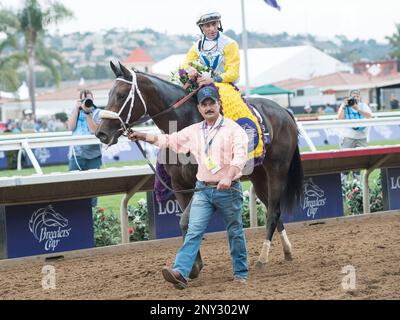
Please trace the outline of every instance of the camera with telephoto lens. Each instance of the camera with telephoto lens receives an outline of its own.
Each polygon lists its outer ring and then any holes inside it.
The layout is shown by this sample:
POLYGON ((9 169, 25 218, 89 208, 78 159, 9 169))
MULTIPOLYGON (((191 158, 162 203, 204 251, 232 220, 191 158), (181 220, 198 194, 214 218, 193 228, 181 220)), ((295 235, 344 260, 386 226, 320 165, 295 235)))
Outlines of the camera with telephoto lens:
POLYGON ((357 104, 357 100, 355 98, 351 97, 349 98, 348 99, 347 104, 348 106, 352 106, 356 104, 357 104))
POLYGON ((88 98, 84 99, 81 100, 82 104, 83 104, 87 107, 89 108, 94 106, 93 100, 92 100, 88 98))

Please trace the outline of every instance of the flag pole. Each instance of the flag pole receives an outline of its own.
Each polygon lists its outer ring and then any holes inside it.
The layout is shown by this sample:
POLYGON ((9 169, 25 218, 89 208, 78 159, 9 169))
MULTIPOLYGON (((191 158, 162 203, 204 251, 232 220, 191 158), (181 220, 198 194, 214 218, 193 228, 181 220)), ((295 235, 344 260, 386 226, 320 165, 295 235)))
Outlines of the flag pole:
POLYGON ((245 19, 245 9, 244 0, 241 0, 242 21, 242 46, 244 59, 245 79, 245 95, 247 98, 250 94, 249 76, 248 67, 248 58, 247 54, 248 42, 246 26, 245 19))

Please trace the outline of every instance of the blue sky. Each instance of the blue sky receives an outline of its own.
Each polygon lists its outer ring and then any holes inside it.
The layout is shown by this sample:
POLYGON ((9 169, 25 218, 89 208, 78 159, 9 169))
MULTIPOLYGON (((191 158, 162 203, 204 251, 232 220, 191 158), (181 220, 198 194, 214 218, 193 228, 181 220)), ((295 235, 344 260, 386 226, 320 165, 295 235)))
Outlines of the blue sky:
MULTIPOLYGON (((385 42, 385 35, 391 35, 395 30, 395 23, 400 23, 400 0, 277 0, 283 10, 279 11, 266 5, 263 0, 245 0, 247 30, 254 31, 272 33, 288 32, 289 34, 304 33, 309 33, 323 37, 333 37, 337 34, 342 34, 351 39, 357 38, 366 39, 371 38, 381 42, 385 42)), ((241 12, 241 0, 114 0, 110 1, 98 0, 62 0, 61 2, 74 11, 76 18, 72 21, 61 24, 58 28, 60 33, 67 33, 79 31, 95 31, 116 27, 134 30, 146 27, 171 34, 197 34, 198 30, 195 23, 197 16, 205 11, 216 10, 222 14, 224 28, 241 32, 242 27, 241 12)), ((19 6, 22 0, 0 0, 0 4, 14 7, 19 6)))

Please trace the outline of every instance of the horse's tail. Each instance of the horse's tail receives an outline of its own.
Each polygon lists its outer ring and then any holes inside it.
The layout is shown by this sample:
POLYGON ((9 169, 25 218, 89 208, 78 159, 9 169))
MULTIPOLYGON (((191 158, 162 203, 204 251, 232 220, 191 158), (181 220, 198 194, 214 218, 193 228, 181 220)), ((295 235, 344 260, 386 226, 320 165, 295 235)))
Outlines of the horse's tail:
POLYGON ((290 164, 286 182, 283 194, 281 201, 281 209, 285 212, 291 214, 295 208, 299 205, 303 197, 303 192, 304 174, 300 155, 299 148, 297 145, 290 164))

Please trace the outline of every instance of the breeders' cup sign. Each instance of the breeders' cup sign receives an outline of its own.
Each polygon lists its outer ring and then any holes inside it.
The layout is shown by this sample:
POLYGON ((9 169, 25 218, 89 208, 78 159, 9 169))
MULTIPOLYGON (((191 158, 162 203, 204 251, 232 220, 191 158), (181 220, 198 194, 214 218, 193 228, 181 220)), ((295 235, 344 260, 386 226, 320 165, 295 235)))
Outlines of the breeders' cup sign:
POLYGON ((39 243, 43 243, 45 251, 54 251, 62 239, 70 237, 71 228, 68 228, 68 220, 58 213, 53 209, 52 205, 47 206, 47 207, 39 209, 33 213, 29 222, 29 229, 39 243))
POLYGON ((37 158, 39 162, 40 163, 45 164, 50 157, 51 157, 49 149, 45 148, 37 148, 39 149, 35 149, 34 153, 37 158))
POLYGON ((341 182, 340 174, 332 174, 328 175, 306 177, 304 183, 304 192, 301 207, 298 208, 293 215, 289 215, 285 212, 282 212, 282 217, 284 222, 306 221, 332 217, 343 216, 343 204, 341 182))
MULTIPOLYGON (((147 195, 148 211, 149 215, 150 235, 152 239, 157 239, 181 236, 182 232, 179 225, 180 218, 183 211, 180 206, 173 193, 171 191, 164 201, 160 202, 157 201, 154 192, 148 192, 147 195)), ((225 231, 225 227, 222 216, 218 210, 212 217, 206 231, 207 232, 225 231)))
POLYGON ((302 207, 303 211, 305 211, 308 218, 314 219, 317 213, 320 208, 325 206, 327 198, 325 196, 325 192, 314 182, 312 178, 308 178, 304 184, 304 198, 302 207))
POLYGON ((91 199, 78 200, 66 201, 47 203, 12 206, 5 207, 5 212, 7 252, 7 257, 11 258, 73 250, 94 247, 93 223, 91 203, 91 199))

